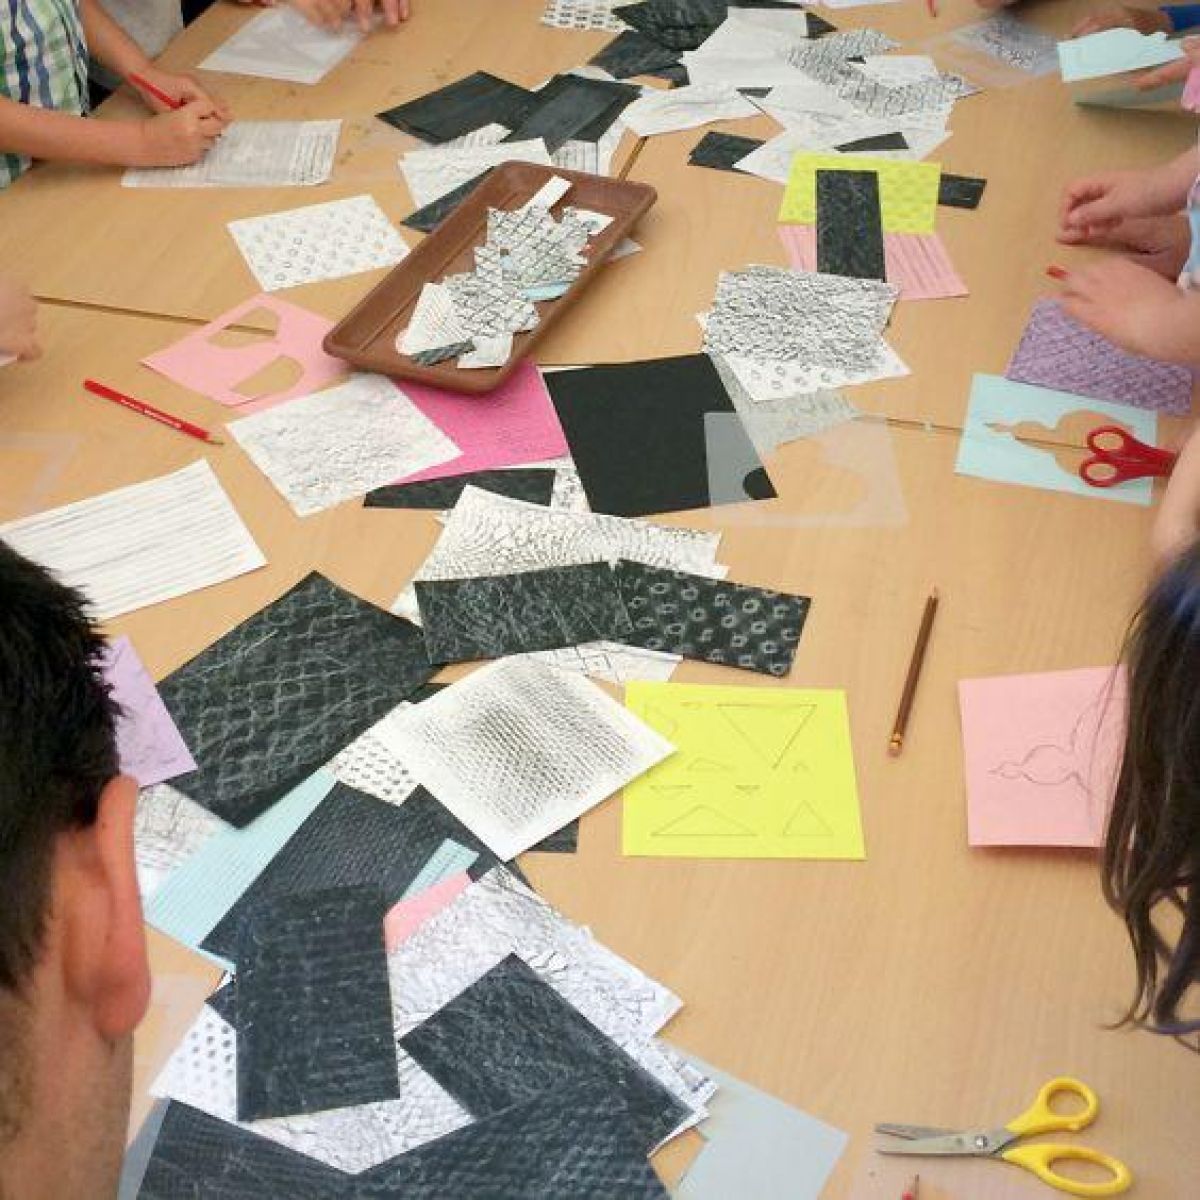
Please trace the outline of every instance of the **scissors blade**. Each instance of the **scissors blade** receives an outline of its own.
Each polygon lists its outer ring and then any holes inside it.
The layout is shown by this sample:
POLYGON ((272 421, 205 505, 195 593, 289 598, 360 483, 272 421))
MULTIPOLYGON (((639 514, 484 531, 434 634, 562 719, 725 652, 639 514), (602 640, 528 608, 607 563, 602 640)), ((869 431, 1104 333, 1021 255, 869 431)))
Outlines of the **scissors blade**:
POLYGON ((878 1134, 909 1140, 931 1138, 951 1135, 962 1131, 953 1128, 924 1126, 888 1123, 881 1123, 874 1126, 874 1131, 878 1134))
POLYGON ((997 1154, 1015 1139, 1014 1135, 1005 1127, 999 1129, 987 1130, 982 1129, 943 1133, 939 1135, 917 1138, 876 1147, 879 1153, 894 1155, 923 1156, 964 1156, 987 1157, 997 1154))

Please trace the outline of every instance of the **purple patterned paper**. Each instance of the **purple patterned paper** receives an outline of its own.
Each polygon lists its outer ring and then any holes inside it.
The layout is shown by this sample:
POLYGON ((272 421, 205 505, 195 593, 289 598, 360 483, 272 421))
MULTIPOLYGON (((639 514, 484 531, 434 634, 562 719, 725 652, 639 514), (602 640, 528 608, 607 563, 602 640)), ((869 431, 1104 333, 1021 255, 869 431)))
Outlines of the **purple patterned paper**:
POLYGON ((1040 300, 1035 306, 1019 344, 1005 372, 1007 379, 1178 416, 1186 416, 1190 413, 1193 376, 1189 368, 1132 355, 1074 321, 1055 300, 1040 300))

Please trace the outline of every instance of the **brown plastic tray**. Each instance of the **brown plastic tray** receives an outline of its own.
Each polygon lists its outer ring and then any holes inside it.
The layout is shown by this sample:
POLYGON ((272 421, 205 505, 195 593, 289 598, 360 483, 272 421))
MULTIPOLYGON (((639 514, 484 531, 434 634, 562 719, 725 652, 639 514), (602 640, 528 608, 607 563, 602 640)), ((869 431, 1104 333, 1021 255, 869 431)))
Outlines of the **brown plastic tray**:
POLYGON ((324 351, 358 368, 461 392, 486 393, 501 385, 538 343, 563 317, 605 262, 610 251, 617 246, 658 199, 655 189, 649 185, 520 162, 506 162, 496 167, 481 185, 343 318, 324 340, 324 351), (515 335, 512 356, 503 367, 479 370, 461 369, 452 361, 432 366, 421 365, 396 350, 396 339, 406 326, 424 285, 474 268, 473 249, 485 242, 488 208, 511 210, 525 204, 552 176, 570 180, 573 189, 551 210, 558 216, 565 207, 588 209, 614 218, 611 224, 588 243, 588 262, 567 292, 557 300, 535 304, 541 321, 532 331, 515 335))

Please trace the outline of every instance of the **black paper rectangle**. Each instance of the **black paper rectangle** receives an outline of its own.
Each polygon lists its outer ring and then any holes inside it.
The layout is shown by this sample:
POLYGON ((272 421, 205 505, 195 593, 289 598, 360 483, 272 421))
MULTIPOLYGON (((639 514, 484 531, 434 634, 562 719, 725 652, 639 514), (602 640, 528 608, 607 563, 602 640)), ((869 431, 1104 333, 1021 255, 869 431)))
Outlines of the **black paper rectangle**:
POLYGON ((556 75, 535 95, 535 102, 504 142, 519 142, 539 138, 544 140, 548 151, 554 153, 570 140, 597 142, 617 119, 622 111, 640 95, 639 87, 611 81, 595 80, 573 75, 556 75))
POLYGON ((486 72, 479 71, 444 87, 377 114, 378 118, 429 143, 441 144, 493 123, 513 129, 535 104, 535 95, 526 89, 486 72))
POLYGON ((605 70, 616 79, 624 79, 653 72, 678 65, 680 61, 680 52, 664 47, 646 35, 636 30, 627 30, 619 35, 590 60, 590 64, 605 70))
POLYGON ((940 178, 938 205, 970 209, 978 208, 988 181, 984 178, 955 175, 943 172, 940 178))
POLYGON ((870 171, 816 170, 816 231, 818 272, 864 279, 885 280, 886 274, 878 175, 870 171))
POLYGON ((548 507, 552 497, 556 474, 554 468, 513 468, 480 471, 463 475, 377 488, 367 493, 363 506, 371 508, 437 510, 453 508, 466 486, 470 485, 500 495, 548 507))
POLYGON ((734 164, 763 145, 762 140, 716 132, 709 132, 698 142, 689 155, 689 164, 728 171, 735 170, 734 164))

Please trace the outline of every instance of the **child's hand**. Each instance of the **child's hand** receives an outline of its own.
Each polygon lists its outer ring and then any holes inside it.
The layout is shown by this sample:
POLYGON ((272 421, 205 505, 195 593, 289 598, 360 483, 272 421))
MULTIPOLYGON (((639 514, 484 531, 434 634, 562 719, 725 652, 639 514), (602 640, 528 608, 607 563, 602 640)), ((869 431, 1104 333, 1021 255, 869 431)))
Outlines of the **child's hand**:
POLYGON ((37 358, 41 352, 37 337, 37 305, 26 289, 13 281, 0 277, 0 355, 14 355, 21 360, 31 360, 37 358))
POLYGON ((1145 35, 1160 31, 1170 33, 1174 28, 1165 13, 1158 9, 1149 9, 1118 4, 1104 7, 1081 20, 1071 31, 1071 37, 1075 38, 1115 28, 1129 28, 1145 35))
POLYGON ((1182 200, 1166 200, 1153 172, 1125 171, 1111 171, 1085 177, 1068 185, 1061 200, 1059 241, 1069 244, 1085 243, 1106 236, 1123 221, 1134 218, 1164 215, 1182 208, 1182 200))
POLYGON ((225 127, 225 120, 214 114, 209 101, 193 101, 179 109, 161 113, 137 126, 141 136, 132 166, 181 166, 196 162, 213 145, 225 127))
POLYGON ((288 4, 303 16, 308 22, 316 27, 332 31, 339 30, 353 9, 352 0, 285 0, 288 4))
POLYGON ((1167 361, 1188 362, 1197 351, 1190 343, 1200 344, 1200 329, 1187 294, 1150 269, 1118 257, 1071 272, 1063 283, 1063 306, 1069 315, 1131 353, 1167 361))
POLYGON ((1090 244, 1126 253, 1133 262, 1150 269, 1172 281, 1176 280, 1188 257, 1190 246, 1190 228, 1186 214, 1176 213, 1166 217, 1132 218, 1123 220, 1104 235, 1093 240, 1090 244))
POLYGON ((1159 67, 1141 72, 1133 81, 1135 89, 1141 91, 1151 91, 1172 83, 1185 81, 1193 68, 1200 65, 1200 37, 1187 37, 1179 43, 1186 57, 1168 63, 1159 67))
MULTIPOLYGON (((139 74, 166 95, 184 104, 199 103, 206 105, 211 113, 215 114, 226 124, 232 119, 232 113, 227 103, 217 95, 206 91, 195 78, 189 75, 168 73, 154 68, 148 68, 139 74)), ((139 89, 138 93, 149 108, 156 113, 172 111, 169 106, 163 104, 152 95, 139 89)))
MULTIPOLYGON (((408 19, 411 14, 410 0, 379 0, 378 6, 382 14, 385 27, 396 27, 399 23, 408 19)), ((375 0, 354 0, 354 9, 359 26, 364 33, 369 31, 372 13, 375 7, 375 0)))

